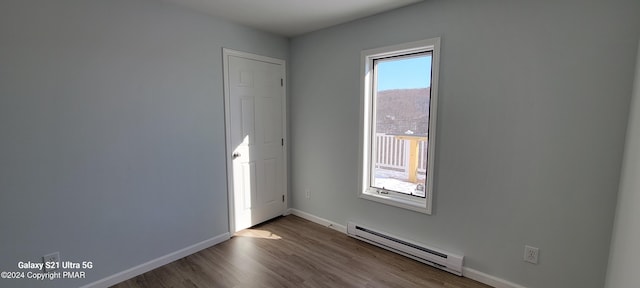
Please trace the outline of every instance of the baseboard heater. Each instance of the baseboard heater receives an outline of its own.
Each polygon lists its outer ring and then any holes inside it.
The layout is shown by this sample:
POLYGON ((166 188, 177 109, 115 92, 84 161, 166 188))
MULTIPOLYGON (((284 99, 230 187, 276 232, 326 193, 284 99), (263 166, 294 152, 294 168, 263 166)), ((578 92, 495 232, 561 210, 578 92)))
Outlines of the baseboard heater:
POLYGON ((398 238, 379 231, 364 227, 349 221, 347 229, 348 235, 352 237, 372 244, 391 251, 435 267, 462 277, 462 272, 463 256, 456 255, 445 251, 427 247, 423 245, 398 238))

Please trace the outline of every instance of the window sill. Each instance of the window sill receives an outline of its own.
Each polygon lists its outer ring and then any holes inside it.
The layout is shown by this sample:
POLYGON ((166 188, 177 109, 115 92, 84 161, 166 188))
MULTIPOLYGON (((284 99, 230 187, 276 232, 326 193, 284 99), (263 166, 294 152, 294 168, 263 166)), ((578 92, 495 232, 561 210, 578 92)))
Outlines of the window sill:
POLYGON ((428 207, 427 202, 428 197, 420 200, 406 199, 385 195, 374 194, 370 192, 359 193, 359 198, 365 199, 392 206, 413 211, 430 215, 432 211, 426 207, 428 207))

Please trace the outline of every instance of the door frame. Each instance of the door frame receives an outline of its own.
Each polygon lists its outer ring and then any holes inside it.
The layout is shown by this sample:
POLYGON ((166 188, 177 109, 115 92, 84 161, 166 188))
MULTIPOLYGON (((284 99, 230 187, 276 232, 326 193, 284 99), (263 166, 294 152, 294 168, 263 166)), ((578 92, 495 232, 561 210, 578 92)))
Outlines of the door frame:
POLYGON ((229 56, 233 56, 258 61, 281 65, 283 70, 282 80, 283 84, 282 118, 283 144, 283 180, 284 205, 282 215, 286 214, 289 199, 288 186, 288 163, 287 112, 287 78, 286 61, 284 60, 226 48, 222 48, 223 68, 224 104, 225 124, 225 152, 227 179, 228 207, 229 227, 229 232, 232 236, 235 231, 235 196, 233 184, 233 163, 232 154, 233 150, 231 142, 230 105, 229 61, 228 60, 229 56))

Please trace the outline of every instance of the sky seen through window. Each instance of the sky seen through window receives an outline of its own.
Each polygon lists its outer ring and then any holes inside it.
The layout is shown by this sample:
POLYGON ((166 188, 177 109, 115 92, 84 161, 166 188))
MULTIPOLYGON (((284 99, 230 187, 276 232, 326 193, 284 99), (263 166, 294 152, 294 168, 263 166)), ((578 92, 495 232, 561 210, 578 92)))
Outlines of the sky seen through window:
POLYGON ((432 55, 424 55, 422 56, 393 60, 381 61, 377 63, 377 91, 380 91, 396 89, 406 89, 425 88, 430 87, 431 77, 431 67, 432 55))

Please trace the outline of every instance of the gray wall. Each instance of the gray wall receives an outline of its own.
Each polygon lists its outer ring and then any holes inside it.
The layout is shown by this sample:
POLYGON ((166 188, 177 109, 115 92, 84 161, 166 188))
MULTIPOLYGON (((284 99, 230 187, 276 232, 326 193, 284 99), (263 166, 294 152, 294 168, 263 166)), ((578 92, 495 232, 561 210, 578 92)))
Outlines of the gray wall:
POLYGON ((616 201, 640 24, 640 1, 477 1, 431 0, 419 4, 291 39, 291 172, 292 207, 343 224, 350 219, 404 237, 466 255, 464 266, 532 288, 566 287, 603 288, 616 201), (429 216, 357 198, 360 50, 428 38, 442 36, 438 130, 433 215, 429 216), (522 262, 524 244, 540 247, 540 264, 533 265, 522 262), (305 188, 312 190, 310 200, 304 197, 305 188))
POLYGON ((637 268, 637 262, 640 257, 640 249, 638 245, 640 241, 640 204, 640 160, 640 49, 637 59, 634 90, 629 120, 622 173, 614 229, 612 238, 606 286, 608 288, 636 288, 640 282, 640 275, 637 268))
POLYGON ((226 47, 284 59, 288 57, 289 40, 246 28, 156 1, 133 0, 88 1, 84 0, 2 0, 0 6, 0 220, 0 271, 15 271, 17 261, 41 261, 41 255, 59 250, 63 260, 94 261, 95 268, 87 272, 87 279, 72 281, 20 281, 0 280, 1 287, 72 287, 86 284, 221 234, 228 232, 221 47, 226 47))

